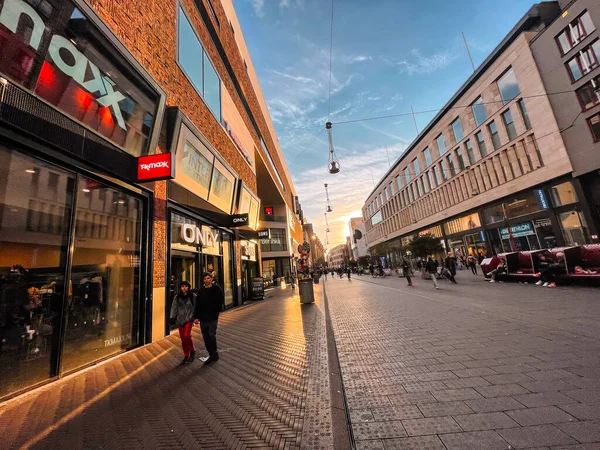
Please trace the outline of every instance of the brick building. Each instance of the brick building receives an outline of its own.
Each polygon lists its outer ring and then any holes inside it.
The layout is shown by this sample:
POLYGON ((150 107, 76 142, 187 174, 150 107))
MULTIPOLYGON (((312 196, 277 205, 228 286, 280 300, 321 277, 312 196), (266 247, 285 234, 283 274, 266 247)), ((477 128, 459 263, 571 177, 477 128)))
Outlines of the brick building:
POLYGON ((534 5, 411 144, 380 181, 367 199, 363 209, 369 247, 384 243, 398 249, 407 244, 415 235, 431 234, 440 239, 447 250, 461 256, 534 249, 591 242, 597 242, 597 233, 579 183, 573 177, 573 167, 536 62, 531 44, 532 40, 562 13, 557 2, 548 2, 534 5))
POLYGON ((142 3, 131 0, 71 0, 33 3, 22 0, 5 0, 0 7, 0 223, 0 398, 13 395, 169 333, 168 316, 171 301, 182 279, 199 288, 203 271, 211 271, 225 291, 227 308, 240 304, 249 291, 251 279, 262 274, 261 251, 256 231, 267 210, 286 218, 277 228, 284 248, 282 257, 290 268, 294 249, 302 239, 302 226, 296 214, 296 196, 231 0, 150 0, 142 3), (248 214, 248 220, 233 217, 237 214, 248 214))

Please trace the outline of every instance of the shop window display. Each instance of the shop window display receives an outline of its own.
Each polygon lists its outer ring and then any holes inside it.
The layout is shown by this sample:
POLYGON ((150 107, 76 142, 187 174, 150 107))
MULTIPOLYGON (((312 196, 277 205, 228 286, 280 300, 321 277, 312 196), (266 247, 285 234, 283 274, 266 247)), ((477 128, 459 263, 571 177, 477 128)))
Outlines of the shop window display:
POLYGON ((566 245, 574 246, 581 245, 586 243, 586 236, 588 235, 586 222, 582 214, 576 211, 562 213, 558 216, 561 224, 566 245))

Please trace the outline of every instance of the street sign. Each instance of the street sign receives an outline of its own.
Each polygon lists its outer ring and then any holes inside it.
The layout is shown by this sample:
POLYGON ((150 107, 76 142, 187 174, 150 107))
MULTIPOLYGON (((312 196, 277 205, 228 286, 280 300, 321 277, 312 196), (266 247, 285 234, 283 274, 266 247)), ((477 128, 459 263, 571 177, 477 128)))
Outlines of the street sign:
POLYGON ((228 216, 229 217, 225 220, 228 222, 223 225, 231 228, 236 227, 240 227, 248 225, 249 216, 248 212, 243 214, 236 214, 228 216))
POLYGON ((271 235, 270 234, 270 229, 266 229, 264 230, 258 230, 257 233, 257 238, 260 239, 270 239, 271 235))

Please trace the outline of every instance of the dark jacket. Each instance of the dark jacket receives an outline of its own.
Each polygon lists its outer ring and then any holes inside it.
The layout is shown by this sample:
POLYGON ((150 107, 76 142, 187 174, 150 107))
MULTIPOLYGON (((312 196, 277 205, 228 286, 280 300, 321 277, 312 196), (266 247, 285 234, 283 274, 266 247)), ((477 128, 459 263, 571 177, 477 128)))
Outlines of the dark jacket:
POLYGON ((425 266, 425 270, 429 273, 433 273, 433 274, 437 273, 438 264, 433 260, 428 260, 425 266))
POLYGON ((210 288, 206 288, 203 286, 200 290, 196 304, 194 318, 203 321, 213 321, 218 319, 219 314, 222 310, 224 306, 224 294, 222 288, 214 283, 210 288))

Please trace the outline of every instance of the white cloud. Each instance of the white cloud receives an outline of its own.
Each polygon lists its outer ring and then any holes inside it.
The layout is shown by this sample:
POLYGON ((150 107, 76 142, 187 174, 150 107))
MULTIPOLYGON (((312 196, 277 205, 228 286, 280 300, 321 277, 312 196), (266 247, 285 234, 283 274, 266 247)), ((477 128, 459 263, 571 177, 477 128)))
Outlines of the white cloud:
POLYGON ((317 84, 317 81, 312 78, 298 75, 294 75, 287 73, 286 73, 271 69, 267 69, 267 71, 280 76, 281 77, 305 84, 317 84))
POLYGON ((289 7, 290 5, 290 1, 288 0, 280 0, 279 6, 281 7, 279 8, 289 7))
POLYGON ((435 72, 448 66, 458 58, 458 55, 453 50, 446 50, 435 53, 429 56, 423 56, 418 49, 413 49, 410 53, 412 57, 397 62, 396 65, 400 68, 400 72, 409 75, 409 76, 417 74, 429 74, 435 72))
POLYGON ((363 55, 356 55, 352 56, 345 56, 342 58, 343 62, 350 64, 357 63, 359 63, 373 60, 373 56, 363 55))
POLYGON ((265 15, 264 10, 264 6, 265 0, 252 0, 252 5, 254 9, 255 14, 260 18, 264 17, 265 15))

